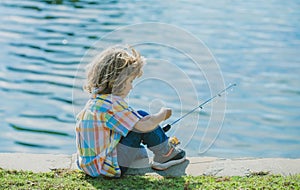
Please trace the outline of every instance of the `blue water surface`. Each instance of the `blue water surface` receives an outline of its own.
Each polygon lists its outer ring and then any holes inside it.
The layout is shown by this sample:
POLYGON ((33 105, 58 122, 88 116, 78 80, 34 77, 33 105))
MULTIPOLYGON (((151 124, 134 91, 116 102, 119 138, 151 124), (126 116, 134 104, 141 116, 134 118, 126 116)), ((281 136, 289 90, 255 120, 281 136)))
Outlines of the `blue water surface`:
MULTIPOLYGON (((103 37, 121 27, 148 22, 156 22, 169 24, 185 31, 204 43, 211 53, 214 63, 218 65, 225 84, 236 83, 237 87, 227 93, 225 116, 220 128, 207 128, 208 123, 219 119, 211 118, 212 105, 208 105, 203 110, 195 112, 174 126, 168 134, 181 137, 184 147, 190 156, 245 157, 277 157, 300 158, 300 59, 299 55, 300 43, 300 2, 296 0, 284 1, 275 0, 267 1, 205 1, 201 0, 163 1, 133 1, 49 0, 1 0, 0 5, 0 95, 1 141, 0 152, 61 153, 70 154, 76 152, 74 127, 75 123, 74 114, 82 108, 86 97, 77 95, 83 93, 80 85, 84 80, 82 56, 103 37), (206 130, 210 131, 211 137, 203 137, 206 130), (203 143, 207 145, 207 149, 202 149, 203 143)), ((161 45, 147 45, 137 47, 146 58, 150 58, 145 69, 145 76, 163 76, 163 80, 139 80, 130 96, 129 101, 133 107, 155 112, 162 106, 172 107, 173 111, 172 121, 190 110, 196 102, 201 102, 213 95, 207 82, 206 74, 194 68, 189 58, 180 51, 161 45), (177 84, 176 88, 165 81, 172 81, 177 84), (186 105, 181 103, 187 99, 192 100, 186 105), (193 89, 187 86, 193 84, 193 89), (171 64, 176 67, 167 67, 171 64)), ((192 51, 196 48, 193 42, 184 41, 183 37, 170 33, 158 33, 159 29, 155 27, 147 29, 144 33, 136 34, 134 30, 128 33, 138 39, 146 39, 150 35, 156 35, 160 38, 170 37, 181 44, 181 39, 186 48, 192 51)), ((107 40, 108 44, 122 43, 127 36, 123 36, 124 39, 107 40)))

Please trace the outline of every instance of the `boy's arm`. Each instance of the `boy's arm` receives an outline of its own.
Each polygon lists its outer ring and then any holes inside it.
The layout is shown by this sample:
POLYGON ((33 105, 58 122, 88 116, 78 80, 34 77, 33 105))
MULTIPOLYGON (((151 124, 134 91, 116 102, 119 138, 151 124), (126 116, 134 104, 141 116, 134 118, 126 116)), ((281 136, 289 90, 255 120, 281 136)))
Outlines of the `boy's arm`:
POLYGON ((172 112, 172 110, 168 108, 163 108, 157 113, 152 115, 148 115, 144 117, 135 124, 134 129, 135 129, 141 132, 148 132, 153 130, 158 127, 159 123, 167 119, 171 116, 172 112))

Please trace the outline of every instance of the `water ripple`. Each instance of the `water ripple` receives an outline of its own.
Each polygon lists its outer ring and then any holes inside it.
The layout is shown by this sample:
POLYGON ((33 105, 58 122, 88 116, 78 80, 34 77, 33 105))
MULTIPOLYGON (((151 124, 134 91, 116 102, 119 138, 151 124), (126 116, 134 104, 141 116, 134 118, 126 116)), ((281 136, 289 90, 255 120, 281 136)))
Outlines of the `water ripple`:
POLYGON ((52 64, 64 64, 71 65, 78 64, 78 61, 73 61, 67 60, 61 61, 51 60, 47 58, 45 58, 41 56, 36 56, 24 54, 18 53, 10 53, 13 55, 20 57, 25 58, 29 60, 37 60, 52 64))
POLYGON ((63 136, 72 137, 67 133, 62 132, 54 131, 39 129, 35 129, 24 127, 18 126, 14 124, 9 123, 10 127, 18 131, 32 132, 35 133, 43 133, 51 135, 56 135, 63 136))
POLYGON ((1 91, 10 92, 8 93, 13 92, 20 92, 22 95, 22 93, 27 94, 42 96, 46 96, 54 94, 50 92, 38 92, 35 90, 30 90, 16 89, 1 87, 0 89, 1 91))
POLYGON ((40 75, 45 75, 58 76, 66 78, 74 78, 74 75, 70 75, 62 74, 47 72, 40 71, 36 71, 28 69, 19 68, 8 66, 7 69, 11 71, 23 73, 30 73, 40 75))
POLYGON ((25 142, 23 141, 15 140, 14 142, 18 145, 24 146, 27 147, 29 147, 43 149, 54 149, 56 150, 60 148, 61 147, 56 146, 46 145, 42 145, 37 143, 37 144, 25 142))
POLYGON ((19 117, 30 118, 47 119, 52 119, 59 122, 68 123, 74 123, 74 120, 69 120, 61 119, 56 116, 48 115, 42 115, 34 114, 36 115, 24 114, 20 114, 19 117))

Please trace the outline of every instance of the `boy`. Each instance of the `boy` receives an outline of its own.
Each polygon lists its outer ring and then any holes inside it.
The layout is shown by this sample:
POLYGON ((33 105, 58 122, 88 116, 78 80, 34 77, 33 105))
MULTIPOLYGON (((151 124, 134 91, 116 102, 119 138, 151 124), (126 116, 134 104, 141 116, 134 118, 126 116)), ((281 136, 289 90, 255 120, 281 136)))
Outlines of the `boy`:
POLYGON ((132 162, 144 151, 142 143, 148 147, 154 154, 152 168, 158 170, 164 170, 185 160, 185 151, 180 149, 170 142, 164 131, 159 127, 159 123, 167 119, 171 116, 171 109, 163 108, 156 114, 150 115, 143 111, 135 111, 124 100, 132 88, 132 81, 136 78, 142 76, 142 68, 145 62, 138 52, 134 48, 116 46, 106 49, 89 64, 87 71, 87 81, 84 89, 90 93, 91 97, 86 104, 85 108, 77 115, 76 132, 76 139, 78 158, 77 162, 79 168, 89 175, 95 177, 101 175, 112 177, 119 177, 124 174, 132 162))

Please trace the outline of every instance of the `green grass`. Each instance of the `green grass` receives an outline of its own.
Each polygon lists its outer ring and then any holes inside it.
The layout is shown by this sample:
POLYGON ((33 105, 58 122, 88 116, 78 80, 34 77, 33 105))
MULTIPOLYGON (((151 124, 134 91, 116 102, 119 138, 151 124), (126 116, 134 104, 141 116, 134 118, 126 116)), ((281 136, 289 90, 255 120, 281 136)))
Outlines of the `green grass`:
POLYGON ((77 170, 68 171, 66 170, 56 170, 46 173, 36 173, 24 171, 13 171, 0 169, 0 189, 166 189, 170 190, 177 189, 300 189, 300 174, 286 177, 278 175, 265 175, 265 173, 255 173, 247 177, 225 177, 203 176, 194 177, 190 176, 174 177, 150 176, 127 175, 119 179, 112 179, 100 177, 96 178, 89 177, 82 172, 77 170))

